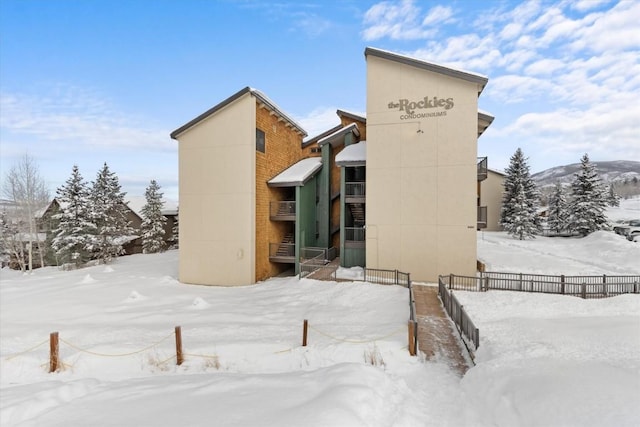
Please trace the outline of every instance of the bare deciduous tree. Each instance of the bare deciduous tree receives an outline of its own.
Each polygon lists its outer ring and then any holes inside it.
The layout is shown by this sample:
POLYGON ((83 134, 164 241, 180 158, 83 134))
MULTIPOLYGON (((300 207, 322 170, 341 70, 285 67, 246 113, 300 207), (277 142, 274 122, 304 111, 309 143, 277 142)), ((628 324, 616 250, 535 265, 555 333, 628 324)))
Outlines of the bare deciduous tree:
POLYGON ((26 240, 28 260, 26 264, 24 260, 18 260, 23 271, 28 267, 30 272, 33 267, 33 248, 34 240, 38 247, 38 251, 40 255, 40 265, 44 265, 43 253, 44 249, 37 233, 36 213, 49 202, 49 193, 44 180, 40 174, 38 165, 30 155, 26 154, 7 172, 3 185, 3 192, 6 198, 15 203, 15 216, 14 221, 18 226, 19 241, 21 246, 26 240))

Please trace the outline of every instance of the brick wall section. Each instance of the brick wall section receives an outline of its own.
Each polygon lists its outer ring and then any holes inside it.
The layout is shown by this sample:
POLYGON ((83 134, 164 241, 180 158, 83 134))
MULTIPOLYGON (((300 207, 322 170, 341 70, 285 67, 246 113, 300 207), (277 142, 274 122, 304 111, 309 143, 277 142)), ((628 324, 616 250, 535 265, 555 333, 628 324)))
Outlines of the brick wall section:
POLYGON ((294 222, 269 221, 269 201, 276 200, 294 199, 293 189, 285 188, 269 188, 266 182, 302 158, 302 136, 293 129, 286 126, 286 122, 279 120, 279 117, 257 103, 256 108, 256 127, 265 133, 265 153, 256 151, 256 207, 255 266, 256 282, 274 276, 291 267, 289 264, 279 264, 269 262, 269 243, 275 243, 280 242, 288 231, 293 232, 294 222))

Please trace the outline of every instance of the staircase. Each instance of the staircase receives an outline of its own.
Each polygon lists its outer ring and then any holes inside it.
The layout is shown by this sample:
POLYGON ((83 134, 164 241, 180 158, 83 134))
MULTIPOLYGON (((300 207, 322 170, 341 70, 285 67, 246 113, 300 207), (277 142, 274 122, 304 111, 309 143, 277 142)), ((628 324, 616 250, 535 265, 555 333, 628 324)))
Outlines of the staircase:
POLYGON ((281 242, 276 253, 276 256, 284 256, 282 257, 292 256, 291 250, 291 244, 294 244, 294 234, 292 233, 287 233, 281 242))
POLYGON ((349 205, 354 222, 355 227, 364 226, 365 222, 365 218, 364 203, 350 203, 349 205))

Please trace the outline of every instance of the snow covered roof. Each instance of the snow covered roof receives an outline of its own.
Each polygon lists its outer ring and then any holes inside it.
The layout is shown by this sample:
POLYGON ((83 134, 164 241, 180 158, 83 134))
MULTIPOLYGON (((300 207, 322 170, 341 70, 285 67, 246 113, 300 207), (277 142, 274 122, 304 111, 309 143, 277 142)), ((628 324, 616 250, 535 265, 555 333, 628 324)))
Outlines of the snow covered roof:
POLYGON ((367 47, 364 53, 366 57, 370 55, 393 61, 418 68, 471 82, 479 85, 478 93, 481 93, 488 81, 488 77, 480 74, 434 63, 421 60, 411 57, 388 51, 371 47, 367 47))
MULTIPOLYGON (((146 197, 142 196, 127 196, 125 202, 125 203, 129 209, 142 219, 142 209, 146 203, 146 197)), ((178 202, 171 199, 163 199, 163 207, 161 211, 162 215, 178 215, 178 202)), ((35 217, 40 219, 48 210, 53 208, 55 204, 59 205, 61 210, 64 210, 68 204, 64 202, 60 202, 58 198, 53 198, 51 202, 44 208, 37 211, 35 217)))
POLYGON ((314 176, 315 173, 320 170, 322 166, 322 162, 320 157, 311 157, 299 161, 292 165, 270 180, 268 181, 268 185, 274 187, 278 187, 301 186, 314 176))
POLYGON ((317 144, 321 146, 327 143, 336 142, 344 142, 343 138, 345 134, 352 133, 357 136, 361 135, 360 134, 358 127, 356 123, 352 123, 347 126, 343 127, 339 129, 333 133, 319 140, 317 144))
POLYGON ((347 146, 341 152, 336 155, 335 161, 338 166, 361 166, 366 164, 366 141, 361 141, 361 142, 347 146))
POLYGON ((366 113, 355 113, 344 110, 338 109, 336 114, 340 117, 345 117, 356 120, 364 122, 366 122, 366 113))
POLYGON ((480 110, 478 110, 478 137, 482 135, 482 134, 491 124, 495 118, 494 116, 487 112, 480 110))
POLYGON ((172 139, 176 139, 180 134, 206 119, 234 101, 247 94, 254 96, 257 100, 260 103, 280 117, 299 133, 304 137, 308 136, 306 132, 297 122, 284 112, 272 101, 264 94, 260 91, 254 88, 247 86, 195 118, 184 125, 173 131, 170 135, 172 139))
MULTIPOLYGON (((131 196, 127 195, 125 202, 129 208, 141 218, 142 218, 142 209, 146 204, 146 196, 131 196)), ((161 215, 177 215, 178 211, 178 202, 171 199, 167 199, 163 198, 162 200, 163 206, 161 210, 161 215)))

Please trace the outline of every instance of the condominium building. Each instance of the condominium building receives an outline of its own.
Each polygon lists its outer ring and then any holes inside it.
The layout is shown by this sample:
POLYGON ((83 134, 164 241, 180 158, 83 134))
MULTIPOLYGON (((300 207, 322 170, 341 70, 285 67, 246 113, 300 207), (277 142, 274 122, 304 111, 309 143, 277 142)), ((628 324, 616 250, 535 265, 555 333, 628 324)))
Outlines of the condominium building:
POLYGON ((289 271, 299 273, 301 259, 338 257, 341 266, 395 269, 410 272, 415 281, 435 281, 438 274, 473 274, 476 267, 476 229, 481 226, 480 183, 487 176, 485 159, 477 159, 477 139, 494 118, 478 110, 478 98, 488 78, 377 49, 366 48, 367 86, 366 116, 338 110, 340 124, 310 139, 302 127, 264 94, 248 86, 171 133, 179 143, 180 245, 179 274, 181 282, 229 286, 249 284, 289 271))

